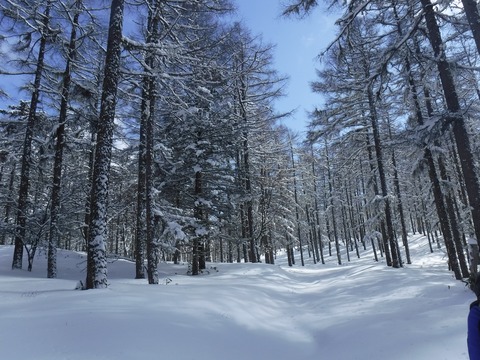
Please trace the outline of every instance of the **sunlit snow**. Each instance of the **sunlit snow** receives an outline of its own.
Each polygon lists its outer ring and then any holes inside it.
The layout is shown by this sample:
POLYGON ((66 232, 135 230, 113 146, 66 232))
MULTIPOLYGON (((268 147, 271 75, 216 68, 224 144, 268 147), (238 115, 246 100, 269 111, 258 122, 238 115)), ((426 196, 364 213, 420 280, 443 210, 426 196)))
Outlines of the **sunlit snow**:
POLYGON ((466 344, 466 320, 469 304, 475 297, 461 282, 455 280, 447 269, 445 254, 440 249, 430 255, 426 238, 414 234, 410 239, 413 264, 401 269, 387 268, 383 262, 375 263, 370 249, 359 259, 353 256, 351 262, 340 266, 336 264, 336 256, 327 259, 327 265, 315 264, 308 257, 304 268, 298 264, 290 269, 282 252, 276 256, 277 265, 208 263, 206 272, 196 277, 186 275, 189 266, 161 263, 159 269, 161 285, 147 285, 146 280, 135 280, 134 262, 118 260, 108 264, 109 289, 81 291, 74 289, 78 280, 84 280, 86 262, 83 254, 58 250, 58 279, 46 279, 46 255, 43 251, 37 255, 32 273, 22 270, 10 270, 13 246, 0 246, 0 351, 1 359, 63 359, 95 359, 258 360, 277 359, 316 360, 329 359, 336 360, 363 359, 367 360, 468 359, 466 344))

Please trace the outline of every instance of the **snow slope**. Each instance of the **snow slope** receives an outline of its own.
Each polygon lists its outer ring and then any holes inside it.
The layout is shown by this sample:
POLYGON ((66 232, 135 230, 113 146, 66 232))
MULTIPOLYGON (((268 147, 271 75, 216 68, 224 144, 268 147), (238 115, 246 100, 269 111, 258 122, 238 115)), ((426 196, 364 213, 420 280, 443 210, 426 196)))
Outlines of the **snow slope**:
POLYGON ((77 281, 84 278, 85 259, 83 254, 60 251, 58 261, 59 279, 46 279, 45 253, 38 254, 32 273, 22 270, 10 271, 13 247, 0 245, 0 359, 73 360, 99 359, 254 360, 260 359, 333 360, 468 359, 466 344, 466 320, 469 304, 474 298, 473 293, 447 271, 445 254, 440 250, 430 255, 426 238, 417 235, 410 238, 413 264, 401 269, 387 268, 383 262, 375 263, 369 249, 361 258, 340 266, 336 264, 336 256, 327 259, 327 265, 314 264, 308 259, 305 268, 297 264, 289 269, 282 254, 278 254, 277 265, 257 264, 209 264, 208 272, 198 277, 186 276, 187 265, 160 264, 162 284, 157 286, 148 285, 145 280, 134 280, 134 263, 122 259, 109 264, 109 289, 84 291, 74 290, 77 281))

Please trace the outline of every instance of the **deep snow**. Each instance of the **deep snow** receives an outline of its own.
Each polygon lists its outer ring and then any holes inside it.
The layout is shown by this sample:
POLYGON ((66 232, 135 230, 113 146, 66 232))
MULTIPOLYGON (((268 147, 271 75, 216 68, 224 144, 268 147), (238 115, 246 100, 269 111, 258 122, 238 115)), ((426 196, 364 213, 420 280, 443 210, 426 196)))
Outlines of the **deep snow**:
POLYGON ((278 254, 277 265, 257 264, 209 264, 206 274, 195 277, 186 275, 187 265, 159 264, 162 285, 148 285, 145 280, 134 280, 134 262, 119 260, 109 264, 109 289, 84 291, 74 290, 78 280, 84 278, 85 259, 83 254, 64 251, 58 253, 58 279, 46 279, 46 256, 43 251, 37 255, 32 273, 22 270, 10 270, 13 246, 0 246, 0 358, 12 360, 102 359, 249 360, 283 359, 310 360, 328 360, 468 359, 466 344, 466 320, 469 304, 475 296, 447 270, 445 253, 440 249, 430 254, 425 236, 412 235, 410 241, 413 264, 400 269, 387 268, 383 261, 375 264, 370 248, 360 258, 339 266, 334 255, 323 265, 307 260, 305 266, 287 267, 284 254, 278 254))

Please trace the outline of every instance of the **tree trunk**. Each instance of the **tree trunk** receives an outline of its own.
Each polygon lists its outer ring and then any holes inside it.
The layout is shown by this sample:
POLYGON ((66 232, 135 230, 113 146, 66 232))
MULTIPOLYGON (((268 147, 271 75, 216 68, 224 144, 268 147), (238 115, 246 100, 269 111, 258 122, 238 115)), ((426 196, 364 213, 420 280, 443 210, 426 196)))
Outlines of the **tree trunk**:
POLYGON ((158 251, 154 236, 153 195, 154 197, 153 180, 153 163, 154 159, 153 148, 153 136, 154 128, 153 123, 154 119, 155 97, 155 81, 150 79, 149 105, 150 111, 147 120, 146 132, 145 165, 145 193, 146 197, 145 206, 145 211, 146 233, 147 268, 148 284, 158 284, 159 280, 157 268, 158 260, 158 251))
POLYGON ((315 231, 317 235, 317 247, 316 251, 317 261, 321 261, 322 264, 325 264, 323 249, 321 229, 320 214, 320 210, 318 202, 317 179, 316 174, 315 163, 315 159, 313 151, 313 145, 311 149, 312 161, 312 168, 313 186, 314 200, 315 212, 314 217, 316 221, 316 227, 315 231), (318 250, 320 253, 319 255, 318 250))
MULTIPOLYGON (((366 145, 369 161, 370 171, 372 175, 372 183, 375 196, 379 194, 379 191, 376 177, 374 174, 375 169, 372 149, 371 150, 370 134, 366 133, 366 145)), ((392 266, 392 260, 389 248, 389 244, 386 236, 385 225, 385 221, 381 219, 380 224, 382 236, 382 240, 384 249, 382 249, 382 245, 378 247, 383 258, 383 251, 385 251, 386 262, 387 266, 392 266)), ((378 208, 377 211, 378 213, 378 208)))
POLYGON ((90 289, 107 287, 107 263, 105 246, 107 234, 107 213, 108 191, 114 122, 117 91, 120 66, 120 59, 122 38, 123 16, 124 0, 112 0, 111 7, 109 32, 108 37, 100 114, 97 132, 97 143, 95 155, 95 161, 92 182, 91 210, 87 251, 87 265, 86 288, 90 289))
POLYGON ((304 266, 305 264, 304 262, 303 245, 301 233, 299 211, 300 204, 299 203, 298 197, 296 177, 295 164, 294 156, 293 152, 293 148, 291 138, 290 141, 290 149, 292 165, 293 172, 292 177, 293 175, 293 185, 295 204, 295 210, 297 233, 300 249, 301 265, 304 266))
POLYGON ((477 50, 480 55, 480 15, 478 7, 478 4, 476 0, 462 0, 463 8, 469 24, 477 49, 477 50))
POLYGON ((51 198, 50 223, 50 230, 48 242, 48 253, 47 278, 57 278, 56 250, 59 241, 58 220, 58 214, 60 209, 61 203, 60 195, 61 191, 62 169, 63 165, 63 153, 65 142, 65 124, 67 120, 67 111, 70 92, 71 74, 71 63, 74 59, 76 48, 76 33, 79 19, 81 4, 81 0, 77 0, 75 6, 75 14, 73 18, 72 27, 68 51, 66 66, 63 77, 62 94, 58 123, 53 172, 53 182, 51 198))
MULTIPOLYGON (((445 191, 445 202, 447 214, 449 219, 452 233, 453 241, 456 251, 456 255, 463 278, 469 278, 469 272, 468 267, 466 263, 465 252, 464 254, 457 218, 455 212, 454 202, 451 194, 449 191, 445 191)), ((438 160, 438 166, 441 178, 441 180, 445 183, 449 181, 447 174, 447 171, 441 155, 438 160)))
POLYGON ((44 60, 49 29, 51 1, 48 0, 45 11, 42 17, 41 33, 33 89, 27 121, 23 146, 23 151, 21 163, 20 184, 18 194, 16 217, 16 222, 13 259, 12 264, 12 269, 22 269, 23 247, 25 243, 27 214, 27 204, 30 182, 30 173, 32 144, 34 129, 36 122, 36 111, 39 100, 41 79, 43 74, 44 66, 44 60))
POLYGON ((401 260, 399 256, 397 240, 395 238, 392 219, 391 215, 390 202, 388 198, 388 191, 384 167, 383 153, 378 126, 378 119, 374 102, 373 91, 369 85, 367 91, 370 113, 370 117, 373 134, 374 145, 377 161, 378 173, 380 180, 380 188, 384 204, 385 220, 387 235, 391 252, 392 266, 398 269, 401 265, 401 260))
MULTIPOLYGON (((457 279, 461 279, 461 275, 453 243, 453 239, 450 224, 446 210, 443 193, 436 172, 436 168, 433 156, 429 148, 425 146, 424 153, 424 159, 426 160, 428 167, 428 173, 432 186, 434 200, 444 239, 447 249, 447 253, 449 257, 449 262, 450 266, 454 272, 457 279)), ((405 60, 406 69, 408 74, 408 81, 415 111, 416 118, 419 125, 423 125, 424 121, 419 100, 417 89, 413 78, 411 72, 409 59, 407 57, 405 60)), ((426 104, 428 113, 432 111, 429 104, 426 104)), ((426 96, 427 100, 430 96, 426 96)))
POLYGON ((241 55, 241 74, 240 81, 237 87, 240 115, 243 121, 244 131, 243 130, 242 159, 242 167, 244 171, 244 188, 248 198, 245 204, 246 217, 249 243, 249 250, 248 254, 251 262, 256 263, 257 261, 254 236, 253 231, 254 228, 253 223, 253 212, 251 180, 250 166, 249 151, 250 151, 249 146, 248 120, 246 107, 247 103, 247 87, 243 66, 244 68, 243 49, 241 55))
MULTIPOLYGON (((201 258, 201 238, 198 234, 194 234, 192 260, 192 275, 199 275, 201 268, 200 256, 201 258)), ((194 187, 194 194, 196 200, 201 196, 202 192, 202 173, 198 170, 195 174, 194 187)), ((203 212, 200 204, 195 204, 194 212, 194 216, 198 223, 201 224, 203 220, 203 212)))
POLYGON ((141 112, 139 136, 138 161, 137 199, 136 218, 135 247, 136 279, 145 279, 145 270, 144 266, 145 258, 146 230, 146 221, 145 217, 146 213, 146 157, 146 132, 148 117, 149 103, 148 105, 149 80, 147 76, 144 76, 142 84, 142 91, 141 112))
POLYGON ((350 251, 349 247, 351 240, 349 233, 347 229, 347 217, 346 215, 345 206, 341 206, 341 213, 343 229, 343 233, 345 245, 346 252, 347 258, 347 262, 351 262, 350 255, 350 251))
MULTIPOLYGON (((404 246, 406 256, 407 264, 411 264, 410 252, 409 249, 407 231, 401 193, 396 158, 394 149, 392 149, 391 158, 393 170, 394 181, 394 188, 397 199, 397 206, 398 214, 400 218, 401 231, 402 237, 402 242, 404 246)), ((392 140, 391 125, 389 120, 389 136, 392 140)))
POLYGON ((353 196, 351 189, 352 188, 351 184, 351 182, 349 187, 345 186, 345 190, 347 203, 348 207, 348 215, 351 225, 352 230, 355 249, 356 254, 357 258, 360 258, 360 255, 358 245, 358 234, 355 230, 356 228, 360 228, 357 224, 356 220, 354 216, 354 206, 352 198, 353 196))
MULTIPOLYGON (((145 117, 145 172, 145 216, 146 228, 147 274, 149 284, 159 284, 158 265, 158 247, 155 241, 154 234, 154 222, 153 207, 154 203, 153 198, 154 194, 153 183, 154 143, 154 127, 156 92, 156 82, 154 76, 150 75, 147 79, 148 87, 147 95, 148 113, 145 117)), ((149 6, 149 28, 148 40, 153 43, 157 42, 159 21, 158 6, 157 0, 151 0, 149 6)), ((152 70, 156 67, 154 55, 149 53, 147 63, 152 70)))
POLYGON ((333 191, 333 180, 331 172, 330 160, 328 150, 328 146, 325 142, 325 146, 327 167, 328 185, 331 211, 332 215, 332 222, 333 232, 336 250, 337 256, 337 261, 340 266, 342 263, 340 248, 338 236, 336 220, 335 213, 335 207, 333 191))
MULTIPOLYGON (((5 205, 4 212, 4 219, 3 217, 4 226, 7 226, 9 222, 10 217, 10 213, 12 205, 12 200, 14 192, 14 184, 16 164, 14 163, 13 162, 12 168, 10 172, 8 189, 7 198, 5 205)), ((7 244, 6 237, 6 231, 2 231, 2 232, 0 236, 0 245, 5 245, 7 244)))

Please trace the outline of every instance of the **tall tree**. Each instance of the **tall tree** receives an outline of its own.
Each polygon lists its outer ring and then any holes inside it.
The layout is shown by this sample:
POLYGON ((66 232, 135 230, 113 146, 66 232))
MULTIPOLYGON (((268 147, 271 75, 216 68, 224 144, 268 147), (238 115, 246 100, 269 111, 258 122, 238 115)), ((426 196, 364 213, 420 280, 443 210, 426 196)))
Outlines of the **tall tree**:
POLYGON ((87 252, 87 266, 86 289, 103 288, 108 286, 107 273, 107 263, 105 246, 107 233, 107 208, 110 167, 112 152, 112 142, 119 76, 123 21, 124 0, 112 0, 111 7, 105 65, 105 72, 104 77, 99 121, 97 129, 97 137, 91 196, 91 206, 87 252))
POLYGON ((437 60, 437 67, 440 77, 447 109, 449 113, 447 119, 447 123, 451 123, 458 153, 463 174, 469 203, 471 210, 473 223, 477 240, 480 246, 480 187, 476 170, 476 166, 471 148, 470 139, 462 112, 458 95, 450 62, 448 60, 445 51, 445 47, 436 18, 435 12, 432 4, 430 0, 421 0, 428 32, 428 37, 437 60))
POLYGON ((478 2, 475 0, 462 0, 463 8, 471 30, 475 43, 478 52, 480 55, 480 13, 478 7, 478 2))
POLYGON ((34 133, 34 128, 37 121, 37 107, 39 102, 40 88, 44 67, 44 61, 47 43, 50 32, 49 24, 50 20, 50 12, 52 5, 52 1, 47 1, 44 11, 41 17, 40 27, 38 30, 40 33, 40 38, 32 93, 27 121, 23 146, 23 152, 21 164, 20 185, 18 192, 18 197, 16 214, 15 245, 13 254, 12 269, 22 269, 23 249, 25 243, 27 216, 27 205, 30 183, 30 171, 31 163, 32 141, 34 133))
MULTIPOLYGON (((436 59, 437 69, 440 79, 446 106, 448 113, 444 120, 444 129, 451 125, 456 142, 457 151, 459 156, 463 175, 468 196, 468 201, 471 208, 471 215, 477 239, 480 237, 480 187, 475 168, 475 163, 472 151, 471 143, 459 99, 458 87, 455 83, 451 63, 447 58, 446 45, 442 38, 434 6, 430 0, 422 0, 418 2, 410 2, 402 3, 408 10, 404 18, 409 25, 401 37, 397 38, 396 42, 388 48, 382 57, 382 63, 378 64, 378 69, 385 68, 388 63, 399 51, 417 30, 420 22, 424 18, 427 31, 427 36, 433 50, 436 59), (418 12, 418 6, 421 6, 422 12, 418 12)), ((340 34, 337 40, 343 35, 348 33, 355 21, 361 14, 376 13, 378 24, 386 17, 389 9, 379 1, 366 1, 354 0, 345 5, 346 12, 338 22, 341 26, 340 34)), ((285 10, 285 14, 308 12, 318 4, 318 0, 294 0, 285 10)), ((470 1, 465 1, 464 8, 475 39, 477 41, 478 23, 478 11, 470 1)), ((369 17, 361 15, 364 19, 369 17)), ((387 22, 382 22, 387 26, 387 22)))
POLYGON ((58 219, 61 203, 61 187, 63 160, 63 155, 65 144, 65 124, 67 120, 67 110, 69 102, 72 71, 72 64, 76 52, 77 30, 79 23, 80 10, 82 1, 76 0, 73 10, 74 14, 71 25, 72 27, 68 49, 66 65, 63 75, 63 81, 61 93, 61 100, 60 111, 58 121, 58 126, 56 132, 56 137, 55 154, 53 172, 53 183, 51 196, 50 215, 50 227, 48 245, 48 255, 47 278, 55 278, 57 275, 56 250, 58 243, 59 232, 58 225, 58 219))

